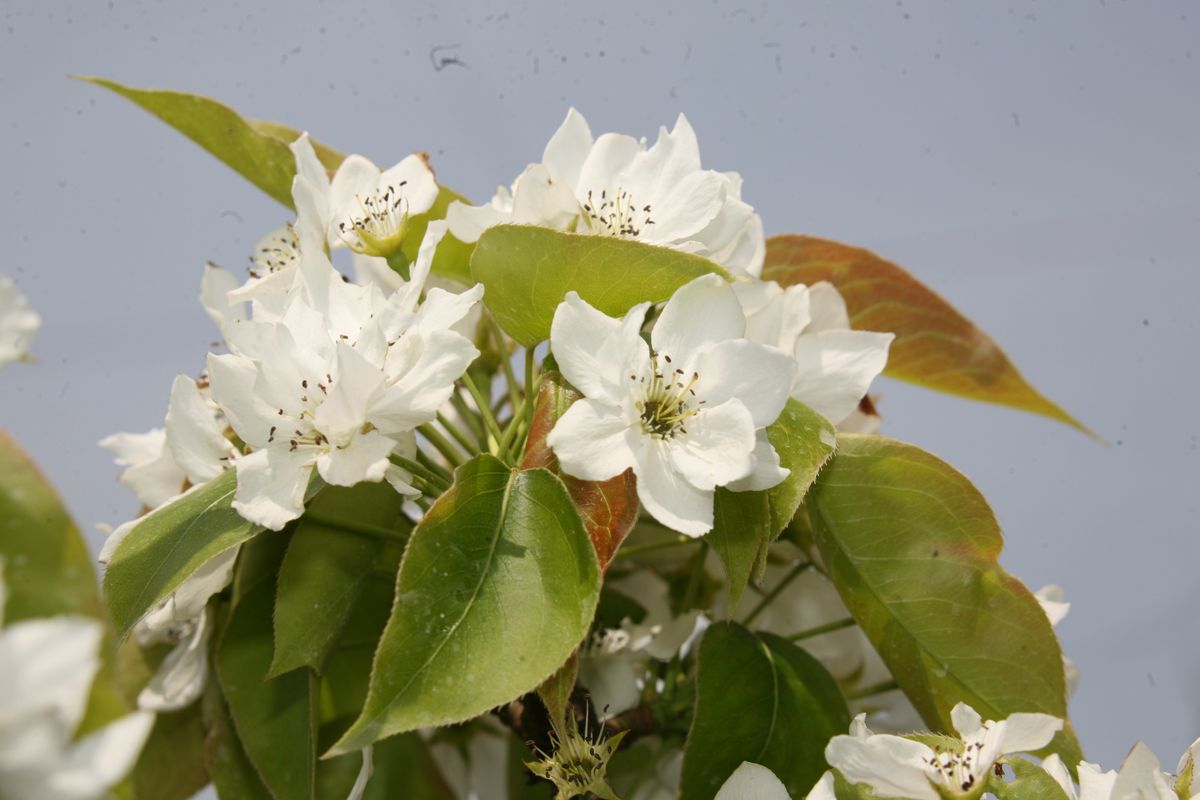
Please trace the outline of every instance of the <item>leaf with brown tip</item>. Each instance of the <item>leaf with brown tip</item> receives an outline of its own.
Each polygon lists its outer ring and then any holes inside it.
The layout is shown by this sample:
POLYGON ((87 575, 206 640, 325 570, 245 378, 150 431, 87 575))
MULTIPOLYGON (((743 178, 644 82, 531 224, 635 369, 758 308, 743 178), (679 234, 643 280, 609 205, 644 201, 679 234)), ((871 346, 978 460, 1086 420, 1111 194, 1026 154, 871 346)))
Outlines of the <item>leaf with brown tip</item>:
POLYGON ((768 238, 763 278, 787 285, 829 281, 843 294, 854 329, 895 333, 884 375, 958 396, 1012 407, 1058 420, 1095 437, 1089 429, 1030 385, 991 337, 907 271, 865 249, 807 235, 789 234, 768 238))

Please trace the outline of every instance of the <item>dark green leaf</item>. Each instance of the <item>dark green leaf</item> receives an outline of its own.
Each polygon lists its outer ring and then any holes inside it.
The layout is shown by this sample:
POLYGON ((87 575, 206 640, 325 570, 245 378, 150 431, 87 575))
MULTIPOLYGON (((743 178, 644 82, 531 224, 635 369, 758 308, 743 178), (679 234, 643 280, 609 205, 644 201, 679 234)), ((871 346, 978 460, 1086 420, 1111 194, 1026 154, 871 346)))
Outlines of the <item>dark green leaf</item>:
POLYGON ((275 676, 305 665, 319 671, 340 632, 376 559, 382 550, 385 536, 390 532, 400 537, 401 508, 405 499, 385 482, 360 484, 353 487, 329 487, 314 501, 296 526, 279 574, 274 619, 274 652, 270 673, 275 676))
POLYGON ((548 338, 554 312, 568 291, 576 291, 581 298, 609 316, 620 316, 641 301, 659 302, 667 300, 678 288, 703 274, 716 273, 728 279, 728 273, 716 264, 699 256, 629 240, 563 232, 531 226, 501 225, 484 231, 471 258, 471 274, 485 286, 485 303, 508 334, 526 346, 548 338))
POLYGON ((777 421, 767 428, 768 438, 779 456, 781 465, 791 471, 782 483, 766 491, 770 507, 770 528, 772 538, 777 537, 791 521, 820 470, 834 452, 836 445, 836 430, 828 420, 798 401, 790 398, 777 421))
MULTIPOLYGON (((1048 619, 1031 593, 996 562, 1003 542, 993 513, 972 483, 946 463, 910 445, 877 437, 842 435, 837 452, 819 476, 807 502, 820 552, 839 594, 924 720, 935 730, 951 731, 950 709, 959 701, 968 703, 986 719, 1000 720, 1015 712, 1040 712, 1066 719, 1066 704, 1062 654, 1048 619)), ((1077 763, 1081 754, 1069 728, 1051 746, 1068 763, 1077 763)))
POLYGON ((697 696, 693 724, 685 747, 681 791, 682 800, 709 800, 743 761, 751 761, 773 770, 794 797, 803 797, 825 771, 824 749, 830 737, 847 731, 850 714, 834 680, 819 662, 785 639, 768 634, 756 635, 733 622, 712 625, 702 638, 698 659, 697 696))
POLYGON ((123 638, 144 615, 208 560, 240 544, 264 529, 243 519, 231 506, 237 489, 235 471, 229 470, 218 477, 143 517, 117 548, 111 559, 104 578, 105 597, 119 636, 123 638))
POLYGON ((187 800, 210 782, 205 760, 205 731, 202 721, 200 704, 196 703, 183 710, 157 714, 152 731, 130 775, 133 795, 136 800, 187 800))
POLYGON ((763 278, 787 285, 829 281, 838 288, 846 302, 854 329, 896 333, 884 374, 895 378, 952 394, 1014 407, 1053 418, 1090 433, 1084 426, 1031 386, 992 338, 904 269, 866 250, 810 236, 785 235, 768 238, 763 278))
POLYGON ((201 708, 207 733, 205 744, 205 763, 220 800, 273 800, 255 769, 247 757, 229 715, 228 707, 216 681, 210 681, 201 700, 201 708))
POLYGON ((562 483, 545 469, 515 471, 486 454, 458 469, 453 487, 438 499, 414 532, 398 574, 395 607, 376 654, 369 693, 363 714, 330 754, 345 753, 395 733, 467 720, 534 689, 565 662, 588 631, 599 596, 599 569, 593 547, 562 483))
POLYGON ((714 528, 705 536, 724 566, 728 588, 730 614, 735 609, 756 568, 760 563, 766 547, 771 539, 771 511, 767 492, 734 492, 718 487, 714 497, 714 528))
POLYGON ((314 797, 316 749, 316 678, 310 670, 297 670, 269 680, 264 680, 271 662, 271 618, 274 602, 274 586, 271 580, 263 580, 248 591, 232 611, 216 652, 216 672, 234 724, 245 753, 276 800, 310 800, 314 797))

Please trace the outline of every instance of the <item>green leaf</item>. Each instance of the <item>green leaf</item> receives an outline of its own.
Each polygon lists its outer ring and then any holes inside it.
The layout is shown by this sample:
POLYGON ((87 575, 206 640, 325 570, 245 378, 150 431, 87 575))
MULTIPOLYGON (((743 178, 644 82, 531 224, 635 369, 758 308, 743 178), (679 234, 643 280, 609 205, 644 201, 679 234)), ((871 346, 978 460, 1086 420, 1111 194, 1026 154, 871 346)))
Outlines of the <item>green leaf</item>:
POLYGON ((1093 436, 1092 432, 1031 386, 992 338, 925 285, 897 265, 866 250, 802 234, 769 237, 762 278, 787 285, 830 281, 844 296, 854 329, 895 333, 897 339, 892 343, 884 375, 955 395, 1017 408, 1061 421, 1093 436))
MULTIPOLYGON (((363 796, 363 800, 455 800, 456 797, 430 755, 428 747, 419 733, 413 732, 388 739, 374 744, 373 771, 363 796)), ((334 759, 321 761, 318 765, 318 797, 322 800, 346 800, 350 789, 357 778, 362 762, 358 751, 334 759)))
POLYGON ((395 733, 465 721, 534 689, 564 663, 587 633, 599 596, 599 569, 593 547, 562 483, 546 470, 513 471, 493 457, 479 456, 458 470, 453 487, 436 501, 414 532, 398 573, 395 605, 375 657, 368 698, 362 715, 329 754, 336 756, 395 733))
POLYGON ((719 486, 714 495, 714 526, 706 537, 725 569, 729 595, 728 612, 733 613, 756 568, 760 565, 767 545, 771 539, 771 508, 766 491, 734 492, 719 486))
POLYGON ((311 800, 315 793, 316 731, 316 678, 310 670, 297 670, 269 680, 264 680, 271 662, 272 647, 271 626, 274 592, 273 581, 263 580, 248 591, 233 609, 217 648, 215 659, 217 676, 234 724, 245 753, 276 800, 311 800))
MULTIPOLYGON (((302 132, 281 123, 263 120, 247 120, 248 124, 257 132, 274 138, 286 145, 291 145, 301 136, 302 132)), ((310 137, 309 141, 318 159, 327 172, 332 175, 337 169, 345 158, 344 154, 310 137)))
POLYGON ((129 87, 99 77, 79 76, 83 80, 104 87, 126 98, 184 134, 281 204, 293 208, 291 192, 295 169, 295 161, 287 143, 277 137, 287 128, 261 123, 251 124, 230 108, 206 97, 169 90, 152 90, 129 87))
POLYGON ((269 674, 275 676, 303 666, 319 670, 341 631, 362 587, 383 547, 384 537, 391 531, 397 537, 402 534, 394 529, 402 520, 400 512, 405 499, 385 482, 360 484, 353 487, 328 487, 311 505, 297 525, 279 573, 274 618, 274 653, 269 674))
POLYGON ((9 623, 26 619, 64 614, 79 614, 102 619, 106 616, 99 598, 93 560, 79 531, 55 491, 34 464, 0 428, 0 555, 4 560, 3 577, 9 594, 4 609, 4 620, 9 623))
POLYGON ((208 560, 244 542, 264 529, 242 518, 231 506, 237 489, 235 470, 228 470, 218 477, 143 517, 128 534, 113 554, 104 577, 105 598, 119 637, 123 639, 139 620, 208 560))
POLYGON ((130 775, 134 798, 138 800, 188 800, 210 782, 205 760, 205 729, 202 722, 201 703, 195 703, 186 709, 157 715, 152 730, 130 775))
POLYGON ((846 732, 851 717, 834 680, 820 663, 789 641, 769 634, 755 635, 734 622, 711 625, 700 643, 695 714, 684 752, 681 791, 682 800, 709 800, 743 761, 751 761, 773 770, 794 797, 803 797, 826 770, 824 748, 831 737, 846 732))
POLYGON ((999 800, 1072 800, 1061 786, 1041 767, 1023 758, 1008 757, 1005 762, 1015 773, 1014 779, 1007 782, 995 776, 990 776, 988 788, 999 800))
POLYGON ((498 225, 483 232, 471 258, 471 272, 475 280, 485 285, 485 303, 507 333, 523 345, 530 345, 548 338, 554 312, 568 291, 576 291, 581 298, 609 316, 620 316, 641 301, 659 302, 667 300, 679 287, 704 274, 715 273, 729 279, 728 273, 715 263, 698 256, 634 241, 591 235, 561 232, 539 227, 516 225, 498 225))
POLYGON ((729 608, 732 613, 757 566, 761 566, 766 547, 791 521, 822 466, 832 454, 836 445, 836 430, 825 418, 794 399, 789 399, 779 418, 767 430, 768 438, 779 455, 781 464, 791 472, 783 482, 768 490, 755 492, 733 492, 721 487, 716 491, 714 501, 714 528, 706 537, 725 567, 730 598, 729 608))
POLYGON ((205 751, 205 763, 220 800, 272 800, 271 795, 247 757, 229 715, 228 707, 216 681, 209 681, 201 700, 201 708, 206 732, 205 751))
MULTIPOLYGON (((1032 594, 997 563, 1003 540, 993 513, 975 487, 949 465, 913 446, 878 437, 841 435, 837 453, 823 469, 806 502, 819 550, 840 596, 925 721, 935 730, 952 731, 950 711, 957 702, 967 702, 986 719, 1003 720, 1013 712, 1039 712, 1067 718, 1062 653, 1047 617, 1032 594)), ((1050 745, 1068 764, 1080 761, 1078 744, 1069 728, 1050 745)))

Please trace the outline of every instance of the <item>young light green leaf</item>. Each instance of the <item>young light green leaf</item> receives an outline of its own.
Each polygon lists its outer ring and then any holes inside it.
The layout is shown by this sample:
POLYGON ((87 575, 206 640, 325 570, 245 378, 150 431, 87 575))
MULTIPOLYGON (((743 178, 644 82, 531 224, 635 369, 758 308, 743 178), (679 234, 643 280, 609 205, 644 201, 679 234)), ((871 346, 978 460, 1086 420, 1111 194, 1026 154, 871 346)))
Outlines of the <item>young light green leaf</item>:
POLYGON ((274 603, 273 581, 261 580, 234 606, 216 650, 215 661, 217 676, 236 730, 246 755, 276 800, 312 800, 315 796, 317 681, 311 670, 302 669, 265 681, 272 655, 271 616, 274 603))
POLYGON ((681 789, 681 800, 710 800, 743 760, 772 769, 794 797, 803 797, 827 769, 823 751, 830 737, 846 732, 850 718, 845 702, 834 680, 820 663, 789 641, 769 634, 756 635, 734 623, 720 623, 709 627, 700 643, 695 714, 685 747, 681 789))
MULTIPOLYGON (((996 562, 1003 542, 993 513, 975 487, 951 466, 915 447, 879 437, 841 435, 837 453, 821 473, 806 501, 819 550, 840 596, 923 718, 934 730, 951 731, 950 709, 960 701, 968 703, 986 719, 1003 720, 1013 712, 1039 712, 1067 718, 1062 654, 1047 617, 1032 594, 996 562)), ((1081 760, 1077 742, 1068 726, 1049 748, 1071 765, 1081 760)))
POLYGON ((320 671, 325 659, 337 639, 388 536, 400 537, 404 528, 412 527, 399 513, 405 499, 386 483, 362 483, 353 487, 327 487, 299 521, 289 543, 278 578, 274 620, 274 650, 270 673, 273 677, 303 666, 320 671))
POLYGON ((258 534, 264 529, 243 519, 231 506, 237 489, 235 471, 230 470, 143 517, 128 534, 113 554, 104 577, 104 594, 120 639, 154 606, 178 587, 180 583, 210 559, 258 534))
POLYGON ((398 574, 395 605, 375 656, 368 697, 362 715, 328 755, 344 754, 396 733, 464 721, 536 688, 566 661, 589 629, 599 595, 599 568, 592 544, 563 484, 545 469, 513 471, 497 459, 484 454, 457 470, 454 486, 435 503, 413 533, 398 574))
POLYGON ((769 490, 754 492, 734 492, 718 488, 714 500, 714 528, 706 537, 725 567, 730 597, 729 609, 735 608, 755 569, 765 554, 765 548, 791 521, 818 472, 833 452, 836 445, 836 430, 825 418, 793 399, 789 400, 778 420, 767 428, 768 437, 780 458, 781 465, 790 471, 786 480, 769 490))
POLYGON ((484 302, 507 333, 526 346, 548 339, 554 312, 568 291, 576 291, 580 297, 605 314, 619 316, 641 301, 660 302, 666 300, 680 287, 702 274, 715 273, 729 279, 728 272, 713 262, 695 255, 623 239, 563 232, 533 226, 498 225, 483 232, 471 258, 471 275, 486 288, 484 302))
POLYGON ((1047 416, 1091 434, 1088 429, 1030 385, 995 341, 947 302, 900 267, 864 249, 805 235, 784 235, 768 238, 763 278, 785 285, 832 282, 844 296, 854 329, 896 333, 884 374, 935 390, 982 401, 1000 404, 1047 416))
POLYGON ((207 97, 169 90, 154 90, 133 88, 100 77, 80 76, 82 80, 104 87, 124 97, 165 122, 191 139, 277 201, 289 208, 293 207, 291 192, 295 169, 294 157, 288 146, 279 136, 282 126, 272 129, 261 124, 253 125, 231 109, 207 97))

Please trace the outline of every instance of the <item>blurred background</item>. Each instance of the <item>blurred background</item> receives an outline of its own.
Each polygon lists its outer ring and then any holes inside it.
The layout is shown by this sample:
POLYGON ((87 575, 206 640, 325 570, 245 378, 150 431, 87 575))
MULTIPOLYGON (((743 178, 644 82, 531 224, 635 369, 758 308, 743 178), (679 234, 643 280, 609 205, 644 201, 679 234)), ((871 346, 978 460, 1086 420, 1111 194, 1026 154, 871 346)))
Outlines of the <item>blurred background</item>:
POLYGON ((195 300, 206 259, 240 269, 259 235, 285 221, 287 211, 164 124, 115 95, 68 79, 73 72, 211 95, 251 117, 282 121, 387 165, 414 150, 428 150, 442 182, 481 202, 535 159, 571 104, 585 113, 594 132, 616 130, 650 137, 685 111, 698 132, 706 167, 739 172, 770 233, 807 232, 867 247, 911 270, 994 336, 1034 384, 1100 434, 1107 445, 1040 418, 880 380, 886 433, 928 449, 965 471, 993 504, 1008 538, 1002 562, 1032 588, 1059 582, 1073 607, 1058 633, 1083 677, 1070 709, 1089 758, 1115 767, 1136 739, 1148 742, 1168 767, 1200 731, 1200 424, 1197 420, 1200 269, 1200 7, 1188 2, 828 2, 386 3, 322 2, 184 3, 6 0, 0 8, 0 230, 8 244, 0 270, 13 278, 45 320, 32 351, 38 362, 0 372, 0 421, 46 470, 98 550, 97 522, 117 524, 137 512, 98 438, 117 430, 142 431, 161 424, 173 375, 197 372, 216 333, 195 300))

